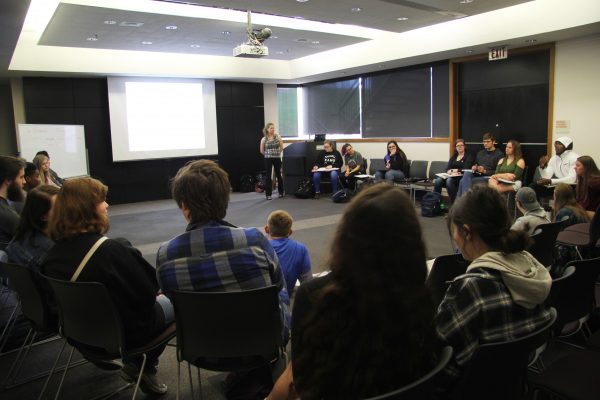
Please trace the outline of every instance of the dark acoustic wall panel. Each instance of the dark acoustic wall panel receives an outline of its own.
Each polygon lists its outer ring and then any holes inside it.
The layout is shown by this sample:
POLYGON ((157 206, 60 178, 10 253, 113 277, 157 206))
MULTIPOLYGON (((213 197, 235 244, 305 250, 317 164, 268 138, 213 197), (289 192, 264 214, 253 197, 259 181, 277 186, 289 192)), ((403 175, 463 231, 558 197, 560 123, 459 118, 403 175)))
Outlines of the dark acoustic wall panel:
POLYGON ((217 107, 217 120, 219 155, 219 162, 222 168, 228 172, 231 185, 235 191, 239 190, 241 176, 247 174, 256 174, 264 169, 264 160, 259 151, 259 146, 265 121, 264 116, 263 84, 258 83, 247 83, 219 81, 215 84, 217 107))
POLYGON ((14 120, 14 113, 11 88, 9 84, 0 84, 0 154, 9 155, 17 155, 16 130, 14 120))
MULTIPOLYGON (((511 138, 527 144, 523 146, 524 159, 529 167, 528 175, 530 179, 538 163, 539 156, 545 154, 548 135, 548 114, 550 54, 548 49, 542 51, 513 56, 501 61, 481 61, 464 63, 459 66, 459 136, 472 143, 481 143, 483 132, 493 132, 503 151, 504 145, 511 138)), ((471 144, 470 148, 474 151, 482 149, 481 145, 471 144)))

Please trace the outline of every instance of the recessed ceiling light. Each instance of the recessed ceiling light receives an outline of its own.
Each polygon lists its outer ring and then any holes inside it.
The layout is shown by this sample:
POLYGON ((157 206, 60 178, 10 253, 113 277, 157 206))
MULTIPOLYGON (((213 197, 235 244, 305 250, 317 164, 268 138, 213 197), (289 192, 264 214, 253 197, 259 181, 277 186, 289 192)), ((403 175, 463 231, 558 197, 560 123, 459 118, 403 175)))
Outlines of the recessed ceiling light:
POLYGON ((399 18, 395 18, 399 21, 405 21, 409 19, 406 17, 397 17, 399 18))
POLYGON ((460 2, 458 3, 463 4, 468 4, 473 2, 475 0, 460 0, 460 2))
POLYGON ((98 36, 97 34, 86 38, 87 41, 98 41, 99 39, 98 40, 98 36))
POLYGON ((538 41, 535 39, 529 39, 524 42, 528 43, 535 43, 538 41))
POLYGON ((103 23, 109 25, 113 25, 117 23, 116 21, 112 20, 107 20, 103 21, 103 23))
POLYGON ((165 26, 165 29, 168 30, 177 30, 178 28, 177 26, 173 25, 168 25, 170 26, 165 26))
POLYGON ((229 31, 222 31, 222 33, 221 31, 222 35, 229 35, 232 33, 229 31))
POLYGON ((308 2, 310 0, 296 0, 297 2, 302 3, 308 2))
POLYGON ((202 46, 199 44, 191 44, 190 47, 193 48, 199 48, 202 46))
POLYGON ((310 43, 315 44, 320 44, 320 41, 313 41, 310 43))
POLYGON ((283 54, 283 51, 276 51, 276 54, 280 55, 283 54))
POLYGON ((271 36, 270 39, 278 39, 278 36, 271 36))
POLYGON ((353 12, 359 12, 363 10, 359 7, 354 7, 350 10, 353 12))
POLYGON ((136 22, 124 21, 119 24, 120 26, 129 27, 133 27, 137 28, 142 26, 145 24, 142 22, 136 22))
POLYGON ((298 42, 305 43, 309 41, 308 39, 304 38, 299 38, 294 41, 298 42))
POLYGON ((151 41, 142 41, 141 44, 144 45, 151 45, 154 43, 151 41))
POLYGON ((466 50, 465 52, 469 54, 473 53, 475 51, 471 50, 466 50))

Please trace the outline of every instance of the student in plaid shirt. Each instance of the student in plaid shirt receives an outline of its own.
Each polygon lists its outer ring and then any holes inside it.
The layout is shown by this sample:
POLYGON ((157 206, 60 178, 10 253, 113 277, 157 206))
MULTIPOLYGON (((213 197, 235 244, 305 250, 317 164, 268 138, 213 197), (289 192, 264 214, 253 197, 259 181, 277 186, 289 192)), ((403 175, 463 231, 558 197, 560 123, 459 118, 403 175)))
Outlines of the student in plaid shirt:
POLYGON ((497 191, 485 186, 476 186, 459 199, 450 210, 449 221, 453 238, 465 259, 472 261, 465 274, 454 279, 438 309, 436 320, 437 332, 441 340, 454 348, 454 357, 446 369, 444 385, 451 386, 456 382, 479 344, 505 341, 524 336, 539 329, 551 319, 550 311, 542 304, 550 292, 551 278, 545 267, 524 250, 530 239, 525 231, 510 231, 510 219, 505 200, 497 191))
POLYGON ((159 248, 157 256, 157 274, 160 287, 167 296, 173 290, 208 291, 235 291, 253 289, 274 285, 279 287, 279 299, 284 325, 283 337, 285 342, 289 336, 289 300, 285 282, 276 253, 265 236, 257 228, 238 228, 224 221, 229 200, 230 186, 227 174, 212 160, 199 160, 188 163, 180 169, 172 182, 172 194, 188 224, 186 231, 165 243, 159 248))

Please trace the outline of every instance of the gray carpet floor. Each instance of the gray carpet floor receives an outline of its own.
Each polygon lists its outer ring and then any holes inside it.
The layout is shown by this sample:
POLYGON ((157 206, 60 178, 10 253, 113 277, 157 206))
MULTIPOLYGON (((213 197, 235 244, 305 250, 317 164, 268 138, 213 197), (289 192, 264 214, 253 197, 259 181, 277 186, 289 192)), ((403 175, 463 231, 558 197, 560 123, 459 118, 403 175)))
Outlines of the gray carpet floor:
MULTIPOLYGON (((263 228, 269 213, 277 209, 287 210, 294 217, 293 238, 306 244, 309 250, 314 272, 319 272, 327 269, 328 250, 338 222, 345 208, 346 204, 335 204, 325 197, 318 200, 301 200, 290 196, 266 201, 264 195, 255 193, 233 193, 226 219, 237 226, 263 228)), ((186 224, 174 201, 167 200, 114 206, 109 208, 111 226, 108 237, 125 237, 141 250, 145 258, 154 266, 156 252, 161 243, 184 231, 186 224)), ((123 384, 117 371, 103 371, 88 363, 69 371, 61 394, 61 399, 87 399, 100 395, 123 384)), ((444 216, 432 218, 421 218, 423 234, 429 258, 453 252, 444 216)), ((24 364, 18 380, 49 369, 59 347, 59 341, 34 347, 24 364)), ((167 347, 160 360, 159 378, 169 386, 169 392, 161 399, 176 399, 177 361, 174 347, 167 347)), ((226 374, 202 371, 204 400, 224 399, 221 383, 226 374)), ((40 379, 0 393, 0 399, 36 399, 44 381, 40 379)), ((186 366, 182 365, 182 387, 181 398, 190 400, 191 394, 186 366)), ((15 353, 0 355, 0 383, 4 378, 15 353)), ((53 378, 45 398, 52 398, 60 378, 53 378)), ((112 398, 126 399, 131 397, 131 391, 126 391, 112 398)), ((139 398, 148 397, 142 394, 139 398)), ((7 309, 2 314, 6 315, 7 309)), ((195 389, 198 396, 196 383, 195 389)))

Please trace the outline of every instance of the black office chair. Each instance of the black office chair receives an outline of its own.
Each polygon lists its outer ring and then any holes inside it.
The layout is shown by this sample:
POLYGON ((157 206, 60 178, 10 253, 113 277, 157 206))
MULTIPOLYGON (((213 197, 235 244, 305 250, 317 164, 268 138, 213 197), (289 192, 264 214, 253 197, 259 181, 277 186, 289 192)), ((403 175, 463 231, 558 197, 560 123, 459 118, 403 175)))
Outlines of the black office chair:
POLYGON ((520 338, 503 342, 482 344, 478 346, 456 388, 455 397, 463 400, 480 399, 493 400, 517 400, 525 397, 528 365, 532 362, 538 348, 543 347, 551 337, 552 327, 556 320, 557 313, 555 309, 551 308, 551 320, 535 332, 520 338))
POLYGON ((434 261, 430 271, 427 277, 425 285, 429 290, 435 307, 437 308, 442 301, 444 297, 449 284, 454 278, 465 273, 468 266, 469 262, 464 259, 461 254, 452 254, 437 257, 434 261))
POLYGON ((279 308, 278 289, 275 285, 262 288, 231 292, 207 292, 173 291, 171 296, 174 305, 177 327, 177 347, 178 375, 177 398, 179 398, 180 378, 180 362, 188 361, 188 370, 193 399, 193 386, 190 364, 196 366, 200 395, 202 390, 199 368, 216 371, 234 371, 249 370, 271 365, 282 357, 285 361, 285 354, 282 336, 282 316, 279 308))
MULTIPOLYGON (((19 299, 20 308, 24 318, 29 322, 30 328, 27 333, 25 339, 8 371, 3 384, 3 388, 8 389, 21 384, 26 383, 44 376, 49 376, 45 382, 39 396, 41 398, 47 386, 48 381, 57 364, 59 357, 56 358, 54 365, 51 370, 29 378, 24 381, 17 384, 12 384, 18 376, 24 361, 27 357, 37 336, 41 334, 58 334, 57 320, 48 305, 47 299, 40 289, 31 271, 25 266, 9 263, 0 263, 0 269, 3 275, 7 276, 12 287, 18 295, 19 299)), ((60 355, 66 343, 65 340, 59 354, 60 355)))
MULTIPOLYGON (((564 337, 570 336, 582 331, 587 338, 590 334, 587 322, 595 307, 595 288, 597 279, 600 273, 600 258, 577 261, 572 261, 567 264, 565 272, 562 277, 554 280, 551 289, 549 297, 547 301, 550 306, 555 307, 558 313, 558 318, 555 330, 555 335, 564 337), (568 270, 574 268, 573 274, 569 274, 568 270)), ((573 343, 566 342, 568 345, 573 343)))
POLYGON ((547 223, 538 225, 531 236, 533 243, 528 251, 543 265, 548 268, 554 264, 555 249, 556 239, 559 233, 563 228, 564 222, 555 222, 553 223, 547 223))
POLYGON ((447 162, 445 161, 432 161, 429 166, 427 176, 427 180, 413 183, 411 187, 413 192, 413 205, 416 205, 416 191, 420 190, 423 191, 433 191, 434 187, 434 181, 437 177, 436 174, 446 172, 447 162))
POLYGON ((597 209, 591 222, 572 225, 560 232, 557 238, 557 244, 575 247, 580 260, 595 254, 596 249, 600 246, 600 205, 597 209))
MULTIPOLYGON (((76 348, 90 361, 111 361, 137 355, 142 355, 143 361, 140 371, 143 371, 146 363, 146 353, 166 345, 175 335, 175 322, 169 326, 148 343, 141 347, 133 349, 127 347, 125 342, 123 325, 118 311, 112 301, 110 294, 103 284, 95 282, 73 282, 54 279, 45 277, 50 283, 58 306, 60 319, 60 333, 70 344, 76 348)), ((56 398, 59 396, 74 349, 69 354, 67 365, 57 389, 56 398)), ((131 398, 135 399, 142 376, 140 372, 131 398)), ((117 389, 113 394, 119 393, 132 385, 131 383, 117 389)))
POLYGON ((364 400, 420 400, 429 398, 434 388, 432 382, 433 384, 435 378, 446 366, 450 360, 453 354, 452 347, 447 346, 442 349, 436 366, 432 370, 422 377, 415 381, 401 388, 388 393, 369 398, 364 400))

